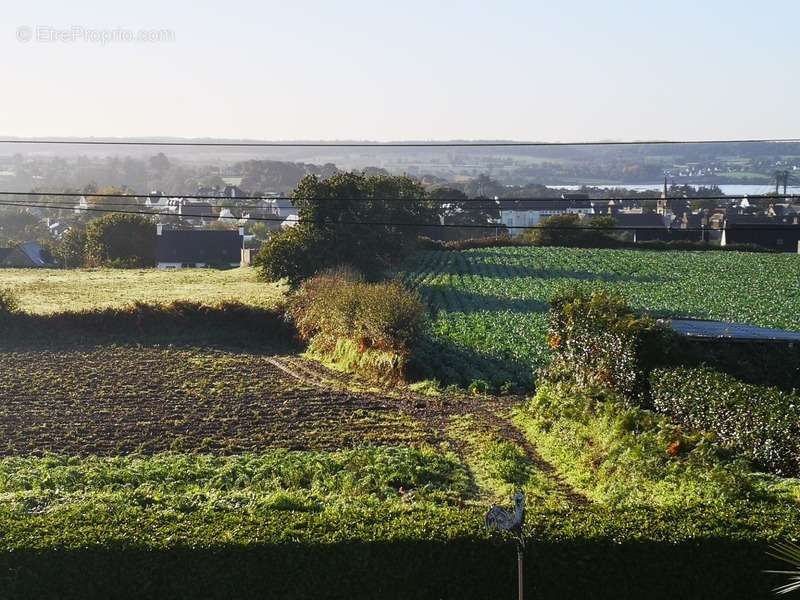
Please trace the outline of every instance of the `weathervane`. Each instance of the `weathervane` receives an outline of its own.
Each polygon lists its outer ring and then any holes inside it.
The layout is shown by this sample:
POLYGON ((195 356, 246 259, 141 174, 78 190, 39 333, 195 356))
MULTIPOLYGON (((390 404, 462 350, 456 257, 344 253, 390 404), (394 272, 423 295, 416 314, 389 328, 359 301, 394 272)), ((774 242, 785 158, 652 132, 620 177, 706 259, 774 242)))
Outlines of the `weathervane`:
POLYGON ((485 516, 486 526, 492 530, 511 533, 516 541, 517 549, 518 583, 518 600, 524 600, 524 551, 525 543, 523 531, 525 516, 525 497, 523 491, 518 491, 513 495, 514 508, 512 513, 499 506, 493 504, 485 516))

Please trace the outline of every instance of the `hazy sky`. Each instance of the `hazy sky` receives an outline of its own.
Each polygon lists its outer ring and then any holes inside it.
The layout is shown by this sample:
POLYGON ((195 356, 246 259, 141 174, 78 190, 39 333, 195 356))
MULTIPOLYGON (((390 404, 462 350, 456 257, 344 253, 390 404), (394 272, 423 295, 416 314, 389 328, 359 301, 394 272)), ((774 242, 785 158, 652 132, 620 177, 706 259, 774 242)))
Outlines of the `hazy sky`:
POLYGON ((452 1, 211 1, 7 0, 0 15, 0 58, 4 82, 0 94, 0 136, 201 136, 273 139, 484 139, 587 140, 598 139, 792 137, 800 136, 800 79, 798 75, 800 4, 797 0, 670 0, 452 1), (119 28, 129 31, 164 29, 175 33, 173 42, 88 41, 119 28), (74 41, 48 41, 38 28, 83 29, 74 41))

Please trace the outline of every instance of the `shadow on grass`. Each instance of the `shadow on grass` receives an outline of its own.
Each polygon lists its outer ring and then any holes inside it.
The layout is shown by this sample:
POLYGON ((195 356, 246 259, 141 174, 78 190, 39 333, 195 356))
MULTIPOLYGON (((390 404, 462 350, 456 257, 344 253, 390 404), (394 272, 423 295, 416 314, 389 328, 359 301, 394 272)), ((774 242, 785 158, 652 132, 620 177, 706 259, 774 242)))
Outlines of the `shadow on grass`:
POLYGON ((534 365, 509 357, 501 357, 485 354, 471 348, 466 348, 455 344, 449 340, 428 334, 418 343, 409 366, 409 374, 412 380, 436 379, 443 385, 469 386, 474 380, 484 380, 491 384, 495 392, 506 383, 510 383, 518 390, 529 390, 533 388, 534 380, 534 365))
POLYGON ((548 303, 537 299, 517 299, 488 295, 462 290, 457 290, 447 286, 421 285, 417 289, 435 309, 447 309, 447 302, 440 298, 443 291, 447 289, 447 295, 458 308, 453 308, 452 311, 467 313, 500 311, 527 312, 545 313, 550 309, 548 303))
MULTIPOLYGON (((516 556, 512 546, 458 539, 447 541, 354 542, 323 544, 232 545, 193 549, 129 549, 109 548, 3 552, 0 556, 0 597, 7 599, 137 599, 152 598, 233 599, 237 600, 273 598, 308 599, 335 598, 360 599, 476 599, 516 597, 516 556)), ((766 599, 773 597, 770 590, 785 579, 762 571, 766 568, 781 568, 765 555, 765 544, 708 539, 677 543, 596 541, 588 539, 570 539, 559 542, 530 543, 525 568, 526 597, 542 600, 572 598, 673 600, 680 598, 766 599)))

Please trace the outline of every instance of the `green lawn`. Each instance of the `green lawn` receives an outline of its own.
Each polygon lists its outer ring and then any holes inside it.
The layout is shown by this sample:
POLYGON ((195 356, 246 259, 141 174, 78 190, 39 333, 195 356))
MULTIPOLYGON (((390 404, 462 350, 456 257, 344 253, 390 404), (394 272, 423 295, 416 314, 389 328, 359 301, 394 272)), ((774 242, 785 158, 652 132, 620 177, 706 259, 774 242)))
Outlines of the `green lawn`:
POLYGON ((22 310, 36 314, 43 314, 99 308, 118 307, 135 301, 148 302, 169 302, 177 300, 188 300, 210 304, 225 301, 236 301, 260 307, 273 307, 285 291, 280 286, 259 281, 253 268, 238 268, 229 270, 199 269, 169 270, 145 269, 90 269, 68 270, 32 269, 0 269, 0 288, 10 289, 16 295, 22 310))

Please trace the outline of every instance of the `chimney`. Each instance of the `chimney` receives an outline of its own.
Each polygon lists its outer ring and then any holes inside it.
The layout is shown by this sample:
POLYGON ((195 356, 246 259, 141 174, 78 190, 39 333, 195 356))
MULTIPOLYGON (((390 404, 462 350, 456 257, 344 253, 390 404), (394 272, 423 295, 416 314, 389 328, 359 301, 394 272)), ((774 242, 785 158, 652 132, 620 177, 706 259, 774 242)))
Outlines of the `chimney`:
POLYGON ((157 237, 162 235, 163 225, 162 223, 157 223, 156 228, 157 237))

